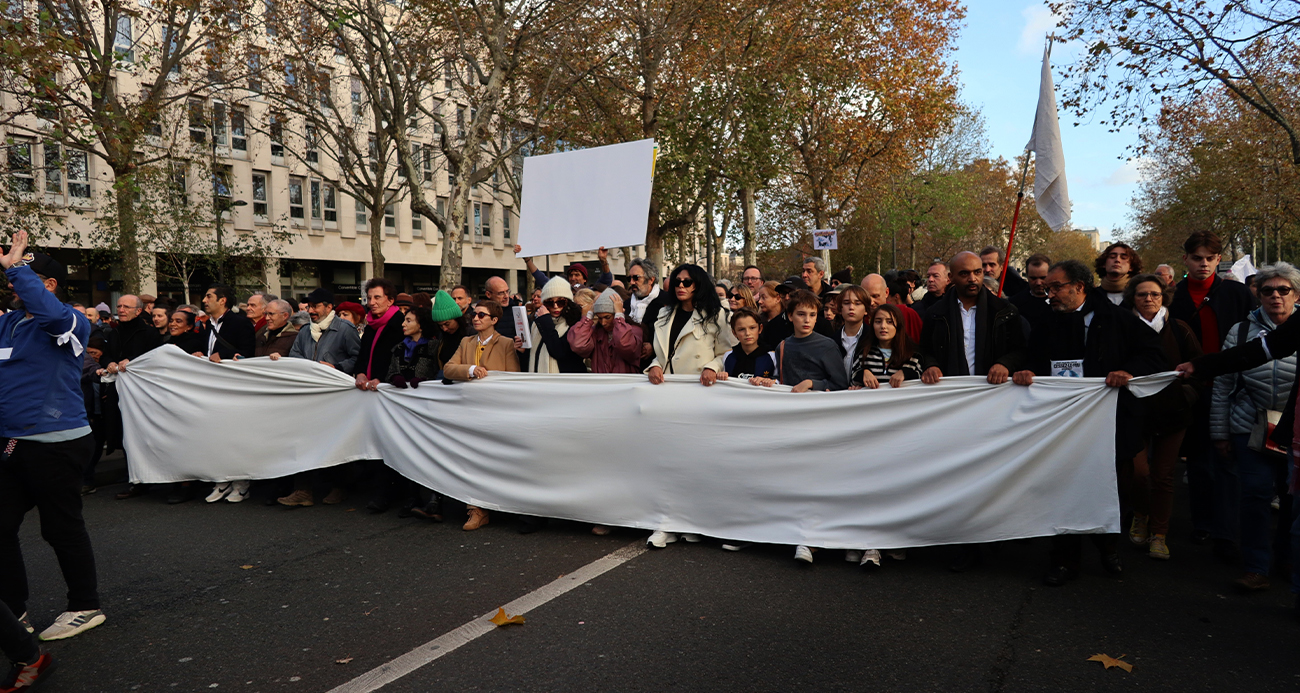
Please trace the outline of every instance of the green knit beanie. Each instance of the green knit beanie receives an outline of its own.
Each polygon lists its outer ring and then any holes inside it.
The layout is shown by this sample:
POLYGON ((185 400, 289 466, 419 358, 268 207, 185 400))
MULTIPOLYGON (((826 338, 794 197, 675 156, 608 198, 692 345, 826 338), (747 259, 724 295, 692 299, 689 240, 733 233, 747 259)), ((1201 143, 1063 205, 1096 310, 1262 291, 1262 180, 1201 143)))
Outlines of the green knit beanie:
POLYGON ((431 312, 432 318, 435 322, 442 322, 448 320, 456 319, 462 317, 462 312, 457 304, 450 294, 444 290, 439 290, 434 298, 431 312))

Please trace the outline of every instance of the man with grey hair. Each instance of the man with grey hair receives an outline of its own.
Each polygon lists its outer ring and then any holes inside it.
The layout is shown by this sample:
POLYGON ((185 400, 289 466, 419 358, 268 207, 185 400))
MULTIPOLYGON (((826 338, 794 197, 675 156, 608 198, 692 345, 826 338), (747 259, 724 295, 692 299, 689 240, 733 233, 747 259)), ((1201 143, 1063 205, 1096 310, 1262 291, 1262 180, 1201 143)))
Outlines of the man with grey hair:
MULTIPOLYGON (((504 278, 497 276, 491 276, 485 283, 485 297, 495 302, 501 307, 503 315, 496 325, 496 331, 508 340, 514 341, 523 339, 516 332, 516 327, 513 316, 513 307, 524 305, 519 301, 511 297, 508 283, 504 278)), ((522 341, 517 341, 517 347, 522 347, 522 341)), ((521 352, 516 350, 516 357, 520 356, 521 352)))
POLYGON ((266 312, 269 304, 273 301, 278 300, 277 296, 265 292, 259 291, 253 293, 246 301, 245 313, 249 319, 253 321, 255 330, 261 330, 267 322, 266 312))
POLYGON ((647 368, 653 355, 654 324, 660 311, 666 304, 666 295, 661 295, 659 269, 653 261, 645 258, 634 258, 628 268, 629 285, 631 289, 627 311, 625 318, 629 323, 641 326, 643 335, 642 354, 642 368, 647 368))
POLYGON ((274 353, 284 357, 289 354, 295 342, 299 331, 298 327, 290 324, 290 318, 294 311, 289 302, 279 299, 273 299, 266 305, 264 313, 264 325, 255 333, 255 356, 268 356, 274 353))
POLYGON ((826 263, 821 257, 809 256, 803 259, 801 276, 804 282, 819 299, 822 301, 831 287, 825 280, 826 272, 826 263))
POLYGON ((1176 282, 1176 280, 1173 268, 1167 264, 1159 264, 1155 270, 1156 275, 1166 287, 1172 287, 1176 282))

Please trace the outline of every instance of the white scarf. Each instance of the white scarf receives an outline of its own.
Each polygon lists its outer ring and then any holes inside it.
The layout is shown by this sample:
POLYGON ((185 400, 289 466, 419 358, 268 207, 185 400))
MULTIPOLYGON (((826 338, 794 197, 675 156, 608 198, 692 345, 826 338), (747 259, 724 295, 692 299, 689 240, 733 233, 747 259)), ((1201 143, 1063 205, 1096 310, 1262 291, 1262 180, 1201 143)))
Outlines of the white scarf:
POLYGON ((629 320, 637 324, 641 324, 644 320, 645 312, 651 302, 657 298, 660 292, 658 280, 652 287, 652 291, 644 298, 638 298, 634 292, 630 298, 631 304, 631 310, 629 316, 629 320))
POLYGON ((1168 309, 1162 306, 1152 320, 1148 321, 1136 310, 1133 311, 1146 325, 1158 333, 1162 331, 1168 316, 1168 309))
MULTIPOLYGON (((531 328, 532 341, 537 353, 533 355, 533 362, 536 366, 533 372, 542 373, 560 373, 558 362, 551 357, 541 336, 535 321, 531 328)), ((555 318, 554 325, 559 338, 564 338, 569 327, 566 321, 562 318, 555 318)))
POLYGON ((312 322, 310 326, 312 339, 317 342, 325 330, 329 328, 335 318, 335 313, 331 310, 325 317, 321 318, 319 322, 312 322))

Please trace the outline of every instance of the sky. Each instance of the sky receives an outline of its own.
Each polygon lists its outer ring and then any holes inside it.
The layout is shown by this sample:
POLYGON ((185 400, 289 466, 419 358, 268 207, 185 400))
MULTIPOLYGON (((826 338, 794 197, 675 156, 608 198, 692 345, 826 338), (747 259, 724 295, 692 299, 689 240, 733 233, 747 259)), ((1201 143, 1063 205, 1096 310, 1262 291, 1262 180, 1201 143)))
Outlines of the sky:
MULTIPOLYGON (((1057 22, 1045 4, 1028 0, 968 0, 967 15, 954 58, 958 66, 963 100, 983 112, 992 154, 1010 160, 1022 153, 1031 133, 1038 98, 1044 38, 1057 22)), ((1112 230, 1131 226, 1129 202, 1139 182, 1136 163, 1128 159, 1127 148, 1137 140, 1136 130, 1110 134, 1105 126, 1096 124, 1100 116, 1082 120, 1062 110, 1060 120, 1074 227, 1098 227, 1103 242, 1112 237, 1112 230)), ((1078 46, 1056 44, 1052 53, 1053 71, 1057 84, 1057 101, 1061 101, 1060 66, 1071 63, 1078 46)), ((1006 203, 1014 208, 1014 198, 1006 203)))

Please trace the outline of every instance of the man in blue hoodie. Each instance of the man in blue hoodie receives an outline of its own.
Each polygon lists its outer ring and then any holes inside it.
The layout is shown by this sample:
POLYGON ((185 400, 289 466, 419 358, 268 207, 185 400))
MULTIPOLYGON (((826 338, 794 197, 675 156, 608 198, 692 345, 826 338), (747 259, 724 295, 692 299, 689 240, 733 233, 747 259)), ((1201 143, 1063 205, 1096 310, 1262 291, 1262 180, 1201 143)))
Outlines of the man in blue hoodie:
POLYGON ((42 536, 53 548, 68 587, 67 609, 40 636, 44 641, 71 637, 102 623, 93 548, 82 516, 81 477, 95 445, 80 386, 83 351, 89 340, 90 325, 85 316, 55 297, 66 281, 66 269, 47 255, 27 252, 27 232, 17 232, 8 253, 0 257, 0 262, 14 294, 13 310, 0 317, 0 566, 0 601, 26 622, 27 580, 18 534, 25 514, 34 507, 39 510, 42 536))

